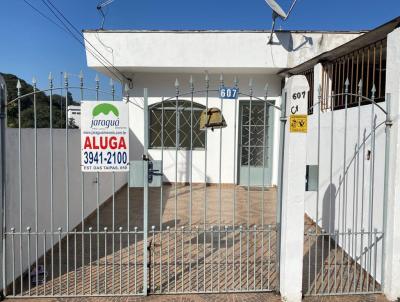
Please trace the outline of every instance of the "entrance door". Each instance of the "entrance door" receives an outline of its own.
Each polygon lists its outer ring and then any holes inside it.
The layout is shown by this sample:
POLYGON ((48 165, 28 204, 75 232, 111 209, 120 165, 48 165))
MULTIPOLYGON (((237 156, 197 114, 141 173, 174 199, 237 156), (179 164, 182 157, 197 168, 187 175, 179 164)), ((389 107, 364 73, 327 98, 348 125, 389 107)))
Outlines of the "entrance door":
POLYGON ((243 186, 267 186, 271 185, 271 175, 272 169, 271 164, 272 148, 272 114, 270 105, 261 101, 241 101, 240 106, 239 148, 239 184, 243 186))

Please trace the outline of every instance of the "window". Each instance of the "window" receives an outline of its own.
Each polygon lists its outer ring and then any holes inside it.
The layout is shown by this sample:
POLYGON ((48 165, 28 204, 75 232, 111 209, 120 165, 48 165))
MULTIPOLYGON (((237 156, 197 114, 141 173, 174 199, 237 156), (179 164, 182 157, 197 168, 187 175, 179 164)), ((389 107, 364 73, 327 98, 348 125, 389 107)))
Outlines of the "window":
POLYGON ((178 148, 183 149, 190 149, 191 145, 191 133, 192 135, 192 145, 193 149, 205 147, 205 131, 200 131, 200 114, 206 107, 197 103, 184 100, 172 101, 166 101, 155 104, 149 107, 149 148, 176 148, 176 141, 178 141, 178 148), (177 124, 178 126, 178 140, 176 140, 176 134, 177 124), (191 129, 191 121, 192 119, 192 127, 191 129), (193 112, 193 118, 191 118, 193 112))
MULTIPOLYGON (((383 102, 385 98, 386 59, 386 39, 384 39, 348 54, 333 61, 324 64, 324 69, 322 85, 323 91, 323 98, 325 102, 325 110, 331 106, 335 110, 345 108, 346 102, 345 96, 340 95, 330 100, 330 96, 334 91, 334 94, 343 94, 345 91, 345 81, 349 78, 349 93, 355 95, 347 97, 347 107, 353 107, 358 105, 358 99, 359 89, 358 85, 361 79, 363 84, 361 94, 363 97, 371 98, 371 91, 374 84, 376 88, 375 99, 376 102, 383 102)), ((367 100, 362 100, 361 105, 371 104, 367 100)))

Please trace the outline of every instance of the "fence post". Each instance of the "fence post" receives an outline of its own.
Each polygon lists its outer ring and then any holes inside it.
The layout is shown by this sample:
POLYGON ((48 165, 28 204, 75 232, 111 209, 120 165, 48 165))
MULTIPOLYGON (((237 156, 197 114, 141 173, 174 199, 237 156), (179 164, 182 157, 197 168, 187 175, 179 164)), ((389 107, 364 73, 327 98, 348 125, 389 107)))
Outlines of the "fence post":
POLYGON ((387 36, 387 60, 386 83, 386 92, 388 96, 386 103, 388 115, 386 123, 386 142, 385 175, 385 186, 383 228, 384 226, 383 257, 382 284, 384 293, 389 300, 394 300, 400 297, 400 235, 399 231, 400 225, 400 157, 399 149, 400 139, 400 106, 399 102, 400 98, 400 81, 398 75, 398 71, 400 67, 400 28, 397 28, 387 36))
MULTIPOLYGON (((297 120, 301 121, 304 116, 307 118, 307 94, 309 90, 309 86, 305 76, 292 76, 287 82, 283 94, 286 98, 286 112, 290 115, 291 119, 285 126, 284 140, 285 144, 283 155, 283 167, 281 173, 281 191, 280 195, 281 203, 280 240, 280 291, 283 301, 294 302, 301 301, 302 295, 302 277, 304 234, 304 206, 305 186, 306 164, 306 140, 307 134, 302 127, 296 129, 292 129, 291 124, 297 120)), ((302 122, 298 125, 304 125, 302 122)))
POLYGON ((148 152, 149 123, 148 120, 148 89, 144 87, 144 102, 143 106, 144 110, 144 151, 143 155, 144 165, 143 164, 144 169, 143 173, 144 177, 144 191, 143 222, 143 295, 148 295, 148 233, 148 210, 149 194, 148 171, 148 159, 149 161, 148 152))
POLYGON ((5 258, 5 246, 6 244, 4 232, 5 232, 5 225, 6 185, 6 137, 5 139, 6 131, 6 112, 7 90, 6 84, 4 79, 0 74, 0 154, 1 182, 1 212, 0 219, 1 233, 2 243, 0 249, 1 265, 1 269, 2 273, 0 278, 2 279, 1 285, 3 289, 0 294, 1 299, 5 293, 6 289, 6 281, 5 258))

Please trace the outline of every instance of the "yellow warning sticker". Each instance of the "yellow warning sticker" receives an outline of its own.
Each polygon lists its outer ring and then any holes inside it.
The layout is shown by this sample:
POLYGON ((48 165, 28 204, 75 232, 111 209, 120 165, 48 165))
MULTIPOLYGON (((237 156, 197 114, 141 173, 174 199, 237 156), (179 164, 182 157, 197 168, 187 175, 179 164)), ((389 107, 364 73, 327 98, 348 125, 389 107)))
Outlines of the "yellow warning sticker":
POLYGON ((290 118, 290 132, 307 133, 307 115, 291 115, 290 118))

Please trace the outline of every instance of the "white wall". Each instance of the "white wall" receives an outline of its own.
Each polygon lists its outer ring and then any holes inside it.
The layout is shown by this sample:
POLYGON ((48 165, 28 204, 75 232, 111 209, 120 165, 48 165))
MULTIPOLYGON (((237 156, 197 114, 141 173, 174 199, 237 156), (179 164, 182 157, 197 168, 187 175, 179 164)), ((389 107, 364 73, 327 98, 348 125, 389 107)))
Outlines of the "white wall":
MULTIPOLYGON (((161 101, 162 97, 167 98, 175 96, 174 82, 177 77, 181 85, 180 89, 182 93, 189 91, 189 74, 137 74, 135 78, 136 86, 130 93, 130 126, 132 130, 131 142, 140 142, 131 144, 131 159, 139 160, 143 152, 143 127, 144 123, 143 106, 143 88, 148 88, 150 105, 161 101)), ((236 176, 234 170, 234 166, 238 159, 234 157, 234 150, 238 155, 238 144, 234 145, 234 136, 238 143, 239 108, 237 108, 236 127, 235 133, 235 100, 224 100, 222 112, 228 126, 222 129, 222 150, 219 149, 220 130, 207 131, 207 182, 214 183, 219 183, 219 153, 222 152, 221 173, 221 183, 236 183, 236 176)), ((249 93, 248 83, 250 77, 253 78, 253 85, 254 95, 263 99, 265 83, 269 84, 268 100, 275 101, 278 107, 280 103, 280 91, 281 81, 279 77, 274 75, 258 75, 238 74, 239 88, 242 93, 249 93)), ((190 175, 189 171, 190 165, 190 150, 179 150, 177 167, 178 171, 177 182, 188 182, 190 175)), ((204 168, 205 150, 193 150, 193 182, 204 182, 205 166, 204 168)), ((175 149, 164 149, 164 168, 165 181, 175 182, 175 149)), ((204 90, 204 74, 194 74, 195 90, 204 90)), ((211 91, 208 106, 220 108, 220 99, 216 97, 217 92, 211 91)), ((210 90, 219 89, 219 75, 210 74, 210 90)), ((279 143, 278 129, 274 129, 273 142, 272 146, 274 150, 272 156, 275 157, 279 143)), ((271 185, 277 185, 277 160, 271 160, 273 164, 271 185)), ((279 126, 280 111, 274 108, 273 115, 269 118, 273 119, 274 127, 279 126)), ((197 93, 194 99, 198 104, 206 105, 206 100, 203 93, 197 93)), ((161 150, 150 149, 149 154, 154 159, 161 159, 161 150)), ((225 75, 225 86, 233 85, 233 75, 225 75)), ((249 97, 242 96, 238 100, 249 100, 249 97)), ((190 96, 179 98, 190 100, 190 96)))
MULTIPOLYGON (((19 139, 18 129, 6 128, 6 159, 7 163, 6 204, 6 228, 8 233, 13 226, 16 232, 20 232, 20 222, 22 226, 22 231, 26 233, 26 229, 29 225, 33 233, 35 230, 35 193, 34 142, 34 129, 21 129, 22 149, 21 155, 22 169, 22 223, 20 219, 20 194, 18 145, 19 139)), ((69 129, 69 163, 68 167, 69 175, 69 229, 73 230, 81 221, 81 216, 85 217, 93 212, 96 207, 96 173, 84 173, 84 210, 82 214, 82 182, 80 166, 80 129, 69 129)), ((50 150, 49 129, 38 129, 37 175, 38 213, 38 231, 51 232, 50 207, 51 203, 50 194, 51 183, 50 172, 50 150)), ((54 233, 60 226, 65 232, 67 225, 66 176, 65 160, 66 156, 65 130, 53 129, 53 175, 54 233)), ((99 184, 99 203, 101 204, 113 194, 112 179, 112 173, 100 173, 99 184)), ((11 239, 10 235, 7 239, 7 283, 11 282, 12 273, 11 268, 12 258, 11 239)), ((115 173, 115 185, 116 191, 125 184, 127 179, 127 173, 115 173)), ((23 257, 24 265, 23 270, 27 269, 27 236, 24 236, 23 245, 23 257)), ((15 259, 19 260, 19 240, 16 235, 15 259)), ((35 262, 34 247, 32 242, 31 249, 31 263, 35 262)), ((15 261, 16 277, 20 270, 19 261, 15 261)), ((43 244, 39 244, 39 258, 43 253, 43 244)), ((48 250, 51 242, 48 242, 48 250)), ((57 235, 54 240, 57 242, 57 235)), ((97 226, 93 226, 94 231, 97 226)))
MULTIPOLYGON (((212 72, 251 72, 256 73, 276 72, 280 70, 298 65, 319 54, 334 48, 359 36, 362 32, 337 32, 279 31, 275 32, 272 44, 267 44, 271 32, 265 31, 117 31, 84 31, 86 48, 95 47, 106 59, 125 73, 130 76, 138 72, 201 72, 206 69, 212 72)), ((89 66, 111 76, 105 68, 87 51, 87 61, 89 66)))

